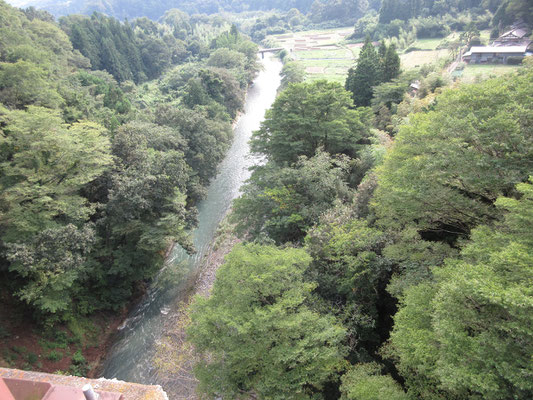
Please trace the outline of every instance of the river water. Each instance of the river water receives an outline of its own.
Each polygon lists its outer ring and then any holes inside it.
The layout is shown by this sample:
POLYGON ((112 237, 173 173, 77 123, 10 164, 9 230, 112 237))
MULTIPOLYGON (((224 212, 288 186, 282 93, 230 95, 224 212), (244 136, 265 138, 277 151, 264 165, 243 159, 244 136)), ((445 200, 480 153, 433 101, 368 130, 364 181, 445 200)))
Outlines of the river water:
POLYGON ((116 378, 121 380, 146 384, 161 384, 165 389, 165 383, 158 381, 157 370, 153 364, 153 359, 158 341, 165 335, 165 320, 172 311, 171 307, 188 289, 184 283, 188 281, 188 277, 195 275, 204 255, 208 252, 213 242, 217 226, 227 213, 231 206, 232 200, 239 196, 241 185, 250 177, 249 168, 261 160, 250 155, 248 142, 253 131, 258 129, 266 111, 273 104, 280 81, 281 62, 272 57, 266 57, 262 61, 264 68, 249 88, 243 114, 239 118, 234 128, 234 141, 224 160, 219 167, 219 172, 210 184, 206 198, 198 206, 198 225, 192 234, 197 253, 189 257, 179 246, 175 246, 168 258, 165 266, 154 281, 144 299, 130 313, 116 341, 106 359, 103 375, 107 378, 116 378))

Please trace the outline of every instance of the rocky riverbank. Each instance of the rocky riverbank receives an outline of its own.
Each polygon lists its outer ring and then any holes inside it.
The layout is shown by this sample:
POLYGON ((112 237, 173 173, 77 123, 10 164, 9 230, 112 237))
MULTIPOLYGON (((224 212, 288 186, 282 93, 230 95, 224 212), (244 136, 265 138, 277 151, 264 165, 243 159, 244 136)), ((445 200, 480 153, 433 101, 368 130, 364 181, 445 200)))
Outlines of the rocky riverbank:
POLYGON ((205 255, 197 274, 191 280, 190 289, 187 294, 174 305, 165 322, 165 329, 166 334, 157 344, 157 350, 154 362, 158 370, 158 379, 166 389, 171 399, 195 399, 197 382, 193 373, 193 367, 197 359, 193 349, 186 339, 186 329, 190 321, 190 307, 196 295, 208 296, 213 286, 218 268, 223 264, 224 258, 239 241, 232 232, 233 227, 223 221, 217 233, 213 248, 205 255), (165 382, 172 383, 165 386, 165 382))

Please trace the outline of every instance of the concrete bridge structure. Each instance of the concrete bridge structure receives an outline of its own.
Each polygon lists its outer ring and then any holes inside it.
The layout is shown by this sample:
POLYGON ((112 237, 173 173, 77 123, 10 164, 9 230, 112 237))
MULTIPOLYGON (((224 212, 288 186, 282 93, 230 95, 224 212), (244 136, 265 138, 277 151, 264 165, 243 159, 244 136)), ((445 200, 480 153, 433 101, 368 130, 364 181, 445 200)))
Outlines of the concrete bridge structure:
POLYGON ((285 49, 282 47, 277 48, 261 49, 257 52, 261 54, 262 59, 264 59, 264 54, 269 52, 271 53, 275 53, 285 49))

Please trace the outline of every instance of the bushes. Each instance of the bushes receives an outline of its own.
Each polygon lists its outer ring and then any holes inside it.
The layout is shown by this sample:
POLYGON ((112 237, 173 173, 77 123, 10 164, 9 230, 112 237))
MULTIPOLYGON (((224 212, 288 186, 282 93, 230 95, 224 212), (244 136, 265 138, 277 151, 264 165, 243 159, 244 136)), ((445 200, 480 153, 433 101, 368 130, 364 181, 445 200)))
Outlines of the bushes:
POLYGON ((511 56, 507 58, 507 64, 510 65, 520 65, 524 59, 524 57, 522 56, 511 56))
POLYGON ((51 350, 46 356, 47 359, 54 362, 60 361, 63 357, 63 354, 60 352, 55 350, 51 350))
POLYGON ((82 350, 77 350, 73 355, 71 361, 71 365, 69 371, 71 373, 76 376, 82 376, 86 375, 88 369, 87 364, 87 362, 81 351, 82 350))
POLYGON ((414 19, 410 21, 410 25, 416 30, 418 38, 435 38, 444 37, 448 36, 451 32, 450 27, 443 21, 434 17, 430 17, 426 18, 420 18, 414 19))

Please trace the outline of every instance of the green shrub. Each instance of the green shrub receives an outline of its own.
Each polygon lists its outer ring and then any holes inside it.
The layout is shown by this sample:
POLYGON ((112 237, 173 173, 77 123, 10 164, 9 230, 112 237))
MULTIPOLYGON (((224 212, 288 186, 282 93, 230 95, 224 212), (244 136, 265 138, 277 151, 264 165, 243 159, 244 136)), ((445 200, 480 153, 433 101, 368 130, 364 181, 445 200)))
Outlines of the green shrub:
POLYGON ((81 351, 81 350, 78 349, 73 355, 71 361, 71 365, 69 369, 69 371, 72 375, 79 376, 84 376, 86 375, 88 370, 87 366, 87 362, 81 351))
POLYGON ((520 65, 522 62, 524 58, 523 56, 511 56, 507 58, 507 64, 510 65, 520 65))
POLYGON ((10 337, 11 335, 10 333, 5 327, 1 326, 0 327, 0 339, 4 339, 10 337))
POLYGON ((63 355, 60 351, 53 350, 51 351, 46 356, 46 357, 48 360, 56 362, 62 359, 63 355))
POLYGON ((87 363, 86 362, 86 360, 81 351, 82 350, 78 350, 73 354, 72 359, 72 363, 78 365, 87 363))
POLYGON ((87 375, 88 369, 86 365, 71 365, 69 369, 69 374, 76 376, 82 377, 87 375))
POLYGON ((18 354, 17 354, 13 352, 8 349, 3 349, 2 356, 2 357, 8 364, 12 365, 18 358, 18 354))
POLYGON ((33 353, 34 352, 29 352, 26 356, 26 360, 31 364, 35 364, 37 362, 38 358, 37 354, 33 353))
POLYGON ((22 346, 17 346, 15 345, 10 348, 14 351, 14 352, 20 355, 23 355, 27 353, 28 351, 26 347, 22 346))
POLYGON ((65 348, 68 343, 68 336, 66 332, 61 330, 57 330, 54 336, 55 342, 59 345, 56 347, 65 348))

